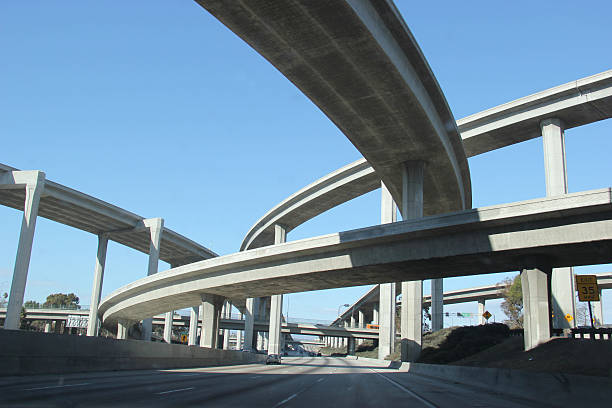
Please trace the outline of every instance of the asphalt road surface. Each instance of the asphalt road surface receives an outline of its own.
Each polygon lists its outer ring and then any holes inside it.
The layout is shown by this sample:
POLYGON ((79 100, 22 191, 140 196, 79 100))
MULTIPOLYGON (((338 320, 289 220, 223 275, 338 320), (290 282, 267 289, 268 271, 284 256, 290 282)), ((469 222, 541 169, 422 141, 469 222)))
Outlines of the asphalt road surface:
POLYGON ((0 378, 0 406, 5 407, 236 407, 306 407, 310 408, 341 407, 539 407, 543 405, 531 401, 500 395, 494 392, 458 384, 446 383, 389 368, 382 362, 322 357, 283 357, 283 365, 273 366, 258 364, 234 366, 164 370, 151 370, 85 373, 80 374, 10 377, 0 378))

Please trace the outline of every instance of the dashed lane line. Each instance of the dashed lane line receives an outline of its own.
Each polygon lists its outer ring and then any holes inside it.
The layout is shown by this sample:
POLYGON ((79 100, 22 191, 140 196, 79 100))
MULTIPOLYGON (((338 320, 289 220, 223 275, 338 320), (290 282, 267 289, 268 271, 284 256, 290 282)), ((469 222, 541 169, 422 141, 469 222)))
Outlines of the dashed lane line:
POLYGON ((189 388, 184 388, 180 389, 172 390, 161 392, 156 393, 156 395, 161 395, 178 392, 183 391, 192 390, 196 387, 187 387, 189 388))
POLYGON ((59 385, 40 387, 24 389, 23 391, 30 391, 39 390, 50 389, 61 388, 88 385, 92 383, 79 383, 77 384, 71 384, 59 385))
POLYGON ((436 405, 435 405, 421 396, 405 387, 398 382, 389 378, 386 376, 372 369, 373 372, 381 377, 399 389, 407 393, 413 397, 420 401, 428 407, 431 408, 440 408, 436 405))

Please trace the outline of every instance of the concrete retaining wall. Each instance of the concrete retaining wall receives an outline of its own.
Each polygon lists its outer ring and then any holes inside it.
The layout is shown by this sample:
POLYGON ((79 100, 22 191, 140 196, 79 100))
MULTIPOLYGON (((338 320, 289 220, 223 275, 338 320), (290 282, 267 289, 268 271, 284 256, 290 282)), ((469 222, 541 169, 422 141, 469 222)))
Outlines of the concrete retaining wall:
POLYGON ((493 392, 531 399, 549 404, 563 406, 569 401, 579 401, 585 406, 589 404, 599 405, 604 401, 609 401, 612 397, 612 378, 565 374, 561 373, 538 373, 519 370, 430 364, 412 363, 402 363, 400 370, 415 374, 438 378, 445 381, 450 381, 482 388, 493 392))
POLYGON ((211 349, 194 346, 189 346, 131 340, 120 340, 82 336, 7 330, 0 330, 0 376, 114 370, 151 369, 161 369, 242 364, 265 362, 265 355, 235 351, 211 349))

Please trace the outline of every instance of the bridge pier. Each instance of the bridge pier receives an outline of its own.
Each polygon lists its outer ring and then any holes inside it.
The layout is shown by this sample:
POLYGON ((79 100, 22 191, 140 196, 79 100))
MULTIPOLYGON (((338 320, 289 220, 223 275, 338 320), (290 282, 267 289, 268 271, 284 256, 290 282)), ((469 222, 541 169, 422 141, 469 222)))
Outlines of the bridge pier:
POLYGON ((600 301, 598 302, 592 302, 593 312, 594 325, 597 327, 602 327, 600 326, 604 324, 603 307, 603 296, 602 289, 599 290, 599 295, 600 301))
MULTIPOLYGON (((359 309, 361 310, 358 310, 358 327, 360 328, 364 328, 365 326, 365 316, 363 310, 359 309)), ((363 339, 358 339, 357 344, 359 345, 363 344, 363 339)))
MULTIPOLYGON (((394 352, 395 346, 395 321, 396 299, 396 285, 394 281, 393 283, 381 283, 379 291, 379 337, 378 358, 383 359, 394 352)), ((392 223, 397 221, 397 207, 387 187, 381 181, 381 224, 392 223)))
MULTIPOLYGON (((269 328, 269 337, 268 354, 281 354, 282 343, 281 340, 281 324, 283 295, 271 295, 269 328)), ((274 225, 275 233, 275 245, 287 242, 286 241, 286 228, 278 224, 274 225)))
POLYGON ((202 330, 200 338, 200 347, 216 348, 218 347, 219 327, 219 321, 221 316, 221 312, 224 300, 221 296, 208 294, 202 294, 202 330))
POLYGON ((103 281, 109 234, 98 234, 98 246, 93 281, 90 305, 89 318, 87 330, 87 336, 97 336, 99 329, 98 309, 100 301, 103 281))
POLYGON ((443 329, 443 279, 431 279, 431 325, 432 323, 431 331, 434 332, 443 329))
POLYGON ((551 276, 552 272, 550 267, 542 266, 535 266, 530 269, 523 269, 521 273, 521 279, 524 310, 524 334, 525 350, 529 350, 546 341, 550 338, 551 332, 551 317, 550 298, 551 276))
POLYGON ((244 349, 251 351, 253 350, 254 336, 254 328, 255 312, 259 307, 259 298, 246 298, 245 315, 244 343, 244 349))
MULTIPOLYGON (((223 318, 227 319, 231 318, 231 303, 227 300, 225 300, 223 304, 222 315, 223 318)), ((230 329, 224 329, 223 332, 223 343, 222 348, 225 350, 229 350, 230 333, 230 329)))
POLYGON ((188 345, 197 345, 197 333, 198 329, 199 311, 199 306, 193 306, 190 311, 190 318, 188 338, 188 345))
MULTIPOLYGON (((402 282, 401 329, 401 361, 416 361, 421 352, 422 334, 422 308, 423 300, 422 281, 402 282)), ((402 215, 404 220, 423 218, 423 191, 425 162, 421 161, 410 161, 405 163, 402 175, 402 215)), ((433 292, 432 294, 432 305, 433 303, 433 292)))
POLYGON ((353 356, 355 355, 355 338, 351 337, 348 338, 347 354, 353 356))
MULTIPOLYGON (((546 196, 554 196, 568 194, 566 157, 564 131, 564 124, 558 118, 549 118, 540 122, 543 143, 546 185, 546 196)), ((572 267, 553 268, 551 288, 552 292, 553 327, 562 329, 575 327, 576 318, 575 313, 575 293, 573 271, 572 267), (565 318, 567 314, 574 318, 569 321, 565 318)))
POLYGON ((479 299, 478 302, 478 321, 479 325, 481 325, 486 324, 486 320, 483 315, 485 311, 485 304, 486 300, 484 299, 479 299))
POLYGON ((16 185, 25 187, 25 192, 24 209, 14 269, 4 325, 5 329, 19 330, 20 326, 20 316, 24 297, 31 254, 40 198, 45 186, 45 173, 38 171, 16 171, 9 172, 0 177, 0 188, 14 188, 16 185))
MULTIPOLYGON (((148 276, 158 273, 159 258, 161 241, 161 237, 163 230, 164 222, 163 218, 152 218, 143 220, 145 227, 149 228, 150 236, 150 244, 148 268, 147 276, 148 276)), ((142 340, 149 341, 151 340, 152 328, 152 318, 147 318, 142 321, 142 340)))
POLYGON ((129 326, 131 325, 131 322, 119 320, 117 324, 117 334, 116 338, 119 339, 123 340, 127 339, 129 326))

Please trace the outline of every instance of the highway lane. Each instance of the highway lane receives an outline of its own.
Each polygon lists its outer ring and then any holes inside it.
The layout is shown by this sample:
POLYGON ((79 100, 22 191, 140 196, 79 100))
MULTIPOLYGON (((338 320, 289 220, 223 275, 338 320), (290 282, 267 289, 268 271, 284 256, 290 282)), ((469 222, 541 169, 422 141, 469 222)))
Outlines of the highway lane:
POLYGON ((0 406, 7 407, 146 407, 190 407, 195 406, 218 407, 371 407, 386 406, 435 407, 535 407, 541 404, 525 400, 503 397, 492 392, 463 385, 442 383, 433 379, 414 375, 389 368, 382 362, 320 357, 285 357, 281 366, 266 366, 262 364, 171 370, 151 370, 16 377, 0 378, 0 406))

